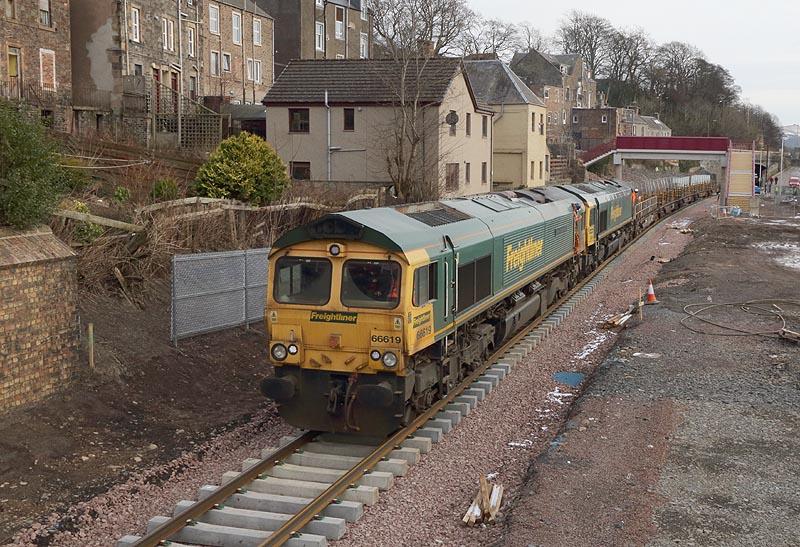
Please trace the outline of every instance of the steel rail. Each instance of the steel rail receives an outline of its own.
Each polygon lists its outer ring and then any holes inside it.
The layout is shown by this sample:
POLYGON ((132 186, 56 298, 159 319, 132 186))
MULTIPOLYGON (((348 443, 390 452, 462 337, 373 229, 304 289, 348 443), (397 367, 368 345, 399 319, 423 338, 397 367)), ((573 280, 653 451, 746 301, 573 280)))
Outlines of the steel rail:
POLYGON ((286 445, 279 448, 257 464, 247 469, 236 477, 223 484, 207 497, 194 503, 138 540, 133 545, 137 547, 153 547, 164 544, 172 536, 188 525, 190 525, 205 513, 217 507, 224 501, 255 480, 261 475, 314 439, 320 433, 316 432, 307 432, 286 445))
POLYGON ((402 443, 407 438, 450 403, 466 389, 481 375, 498 361, 504 354, 543 322, 556 310, 578 292, 617 258, 648 232, 683 208, 679 208, 645 228, 633 239, 610 256, 592 272, 548 308, 546 312, 523 327, 489 357, 454 389, 419 416, 409 425, 395 433, 360 462, 332 484, 308 505, 294 515, 266 539, 260 543, 257 547, 272 547, 279 546, 298 534, 301 528, 314 518, 349 487, 354 486, 357 480, 402 443))

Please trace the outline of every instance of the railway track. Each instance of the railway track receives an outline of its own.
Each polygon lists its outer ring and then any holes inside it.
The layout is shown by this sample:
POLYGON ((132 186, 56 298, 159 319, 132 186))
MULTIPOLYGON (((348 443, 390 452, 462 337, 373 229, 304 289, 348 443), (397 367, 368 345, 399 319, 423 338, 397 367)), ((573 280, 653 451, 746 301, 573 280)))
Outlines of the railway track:
POLYGON ((452 391, 406 427, 384 440, 372 440, 359 437, 311 432, 282 439, 279 448, 264 448, 261 460, 245 460, 240 471, 224 473, 220 486, 208 485, 199 489, 197 501, 179 501, 172 517, 160 516, 149 520, 146 537, 126 536, 118 541, 117 547, 170 545, 307 546, 322 546, 343 536, 348 522, 358 521, 365 507, 376 503, 380 492, 390 489, 395 477, 401 476, 465 417, 529 354, 592 292, 610 266, 645 234, 671 217, 679 209, 651 225, 548 309, 546 313, 520 330, 452 391))

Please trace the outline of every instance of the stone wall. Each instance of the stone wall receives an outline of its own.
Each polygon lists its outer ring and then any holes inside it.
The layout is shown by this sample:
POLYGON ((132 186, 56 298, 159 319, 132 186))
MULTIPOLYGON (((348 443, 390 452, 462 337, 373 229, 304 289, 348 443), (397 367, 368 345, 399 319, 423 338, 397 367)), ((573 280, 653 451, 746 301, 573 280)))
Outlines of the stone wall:
POLYGON ((77 353, 79 336, 77 308, 77 283, 76 258, 70 249, 45 230, 19 234, 0 229, 0 412, 40 400, 54 393, 69 382, 79 366, 77 353))

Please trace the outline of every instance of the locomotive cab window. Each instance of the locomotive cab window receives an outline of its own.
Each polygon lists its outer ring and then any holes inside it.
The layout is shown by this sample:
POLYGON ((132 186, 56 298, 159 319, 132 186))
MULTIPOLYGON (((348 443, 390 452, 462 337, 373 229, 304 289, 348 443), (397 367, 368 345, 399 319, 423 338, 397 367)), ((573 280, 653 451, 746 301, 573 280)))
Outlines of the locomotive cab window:
POLYGON ((344 265, 342 277, 341 301, 345 306, 352 307, 383 309, 394 309, 399 302, 400 280, 400 263, 389 261, 347 260, 344 265))
POLYGON ((331 262, 325 259, 318 259, 291 257, 282 257, 276 263, 274 281, 274 297, 277 302, 289 304, 302 304, 323 305, 327 303, 330 297, 331 277, 331 262))
POLYGON ((413 297, 412 302, 415 307, 419 307, 428 303, 429 301, 437 299, 437 268, 438 264, 435 262, 425 266, 421 267, 415 270, 414 275, 414 280, 413 297))

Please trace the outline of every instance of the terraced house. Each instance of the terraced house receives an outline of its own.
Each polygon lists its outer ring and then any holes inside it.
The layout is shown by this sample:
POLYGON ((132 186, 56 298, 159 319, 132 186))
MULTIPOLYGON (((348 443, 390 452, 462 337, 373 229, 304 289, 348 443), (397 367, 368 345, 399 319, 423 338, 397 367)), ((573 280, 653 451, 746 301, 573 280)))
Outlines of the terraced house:
POLYGON ((549 153, 546 140, 546 107, 542 99, 535 95, 505 63, 498 59, 464 61, 470 83, 479 101, 488 105, 494 112, 493 165, 493 184, 495 190, 539 186, 545 185, 549 174, 549 153))
POLYGON ((275 18, 277 27, 282 31, 276 36, 275 49, 275 60, 278 73, 293 59, 349 59, 370 58, 373 44, 372 31, 372 15, 369 5, 369 0, 258 0, 259 4, 275 18))
POLYGON ((462 60, 454 58, 411 59, 408 65, 415 68, 401 79, 402 65, 392 60, 303 60, 291 61, 262 101, 267 108, 267 138, 287 164, 294 179, 322 181, 358 181, 397 184, 399 175, 425 189, 420 199, 432 199, 441 195, 464 195, 490 191, 492 181, 492 110, 478 101, 467 79, 462 60), (397 100, 400 95, 407 97, 404 103, 397 100))
POLYGON ((24 102, 37 109, 48 122, 65 130, 70 127, 72 74, 70 59, 70 0, 2 0, 0 11, 0 97, 24 102))

